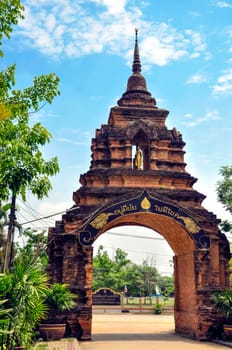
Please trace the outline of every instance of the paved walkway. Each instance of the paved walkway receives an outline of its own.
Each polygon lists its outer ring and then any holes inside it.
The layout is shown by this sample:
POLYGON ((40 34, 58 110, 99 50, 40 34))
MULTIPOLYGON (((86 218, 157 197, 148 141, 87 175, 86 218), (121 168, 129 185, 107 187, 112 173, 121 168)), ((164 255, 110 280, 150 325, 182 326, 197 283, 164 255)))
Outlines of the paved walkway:
POLYGON ((200 342, 191 340, 178 336, 174 332, 174 324, 172 316, 160 315, 150 315, 120 314, 114 315, 108 314, 95 314, 93 318, 93 341, 79 342, 80 350, 143 350, 141 349, 151 350, 220 350, 226 349, 223 345, 207 342, 200 342))

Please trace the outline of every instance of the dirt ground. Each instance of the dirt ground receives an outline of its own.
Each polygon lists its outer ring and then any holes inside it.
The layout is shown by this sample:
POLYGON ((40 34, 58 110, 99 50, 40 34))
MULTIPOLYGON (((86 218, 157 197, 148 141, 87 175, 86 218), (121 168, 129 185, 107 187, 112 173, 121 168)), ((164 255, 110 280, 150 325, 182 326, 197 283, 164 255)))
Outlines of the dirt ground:
POLYGON ((79 342, 81 350, 154 350, 208 350, 225 349, 225 347, 221 345, 208 342, 200 342, 187 339, 179 336, 174 333, 174 325, 173 316, 163 315, 139 314, 133 314, 128 313, 124 314, 95 314, 93 317, 93 341, 79 342))

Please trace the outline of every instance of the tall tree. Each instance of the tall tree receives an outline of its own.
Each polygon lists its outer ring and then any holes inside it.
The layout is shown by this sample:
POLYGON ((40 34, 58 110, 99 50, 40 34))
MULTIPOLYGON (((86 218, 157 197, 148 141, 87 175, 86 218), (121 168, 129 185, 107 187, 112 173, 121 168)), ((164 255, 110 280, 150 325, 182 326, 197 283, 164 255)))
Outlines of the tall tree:
MULTIPOLYGON (((232 214, 232 166, 222 166, 219 171, 219 172, 222 177, 222 179, 218 181, 216 187, 217 197, 219 201, 230 214, 232 214)), ((232 224, 230 221, 226 220, 221 223, 221 228, 223 232, 232 232, 232 224)))
POLYGON ((227 211, 229 211, 232 215, 232 166, 225 166, 221 167, 219 172, 222 177, 222 180, 218 181, 217 186, 217 195, 219 200, 223 205, 227 211))
POLYGON ((46 230, 40 231, 34 229, 28 228, 23 230, 21 234, 24 239, 25 243, 23 245, 16 243, 16 256, 15 258, 16 262, 22 262, 23 264, 28 263, 28 264, 36 262, 39 267, 40 267, 42 271, 46 272, 48 257, 46 251, 47 245, 48 243, 46 230))
POLYGON ((153 291, 154 291, 155 287, 159 284, 159 280, 160 276, 155 266, 154 261, 149 262, 146 260, 144 260, 142 264, 142 265, 139 266, 140 275, 141 277, 142 283, 140 287, 143 294, 143 295, 147 296, 151 296, 153 291))
MULTIPOLYGON (((13 26, 18 24, 19 19, 20 19, 24 18, 23 13, 24 8, 20 0, 2 0, 4 1, 0 1, 0 46, 2 46, 2 41, 4 37, 10 38, 13 28, 13 26)), ((1 49, 0 51, 0 57, 4 56, 3 55, 3 51, 1 49)))
POLYGON ((111 272, 113 267, 113 263, 109 256, 107 252, 102 245, 100 245, 97 252, 96 256, 93 259, 93 289, 96 290, 103 287, 112 287, 112 282, 109 277, 110 273, 111 272))
POLYGON ((29 126, 30 109, 38 110, 41 102, 47 102, 51 103, 53 98, 58 94, 58 84, 59 80, 54 73, 49 75, 34 78, 34 85, 21 91, 19 90, 11 90, 11 97, 8 96, 9 93, 7 89, 5 96, 1 98, 11 110, 11 116, 0 123, 0 146, 1 150, 0 163, 0 199, 4 199, 11 198, 11 206, 9 220, 6 254, 4 269, 6 271, 9 269, 12 252, 12 247, 14 239, 14 232, 16 217, 15 212, 17 195, 20 195, 25 201, 27 191, 30 190, 39 199, 47 196, 51 186, 49 176, 55 175, 59 170, 58 161, 56 157, 49 160, 44 160, 41 151, 41 147, 51 140, 51 134, 39 123, 29 126))
POLYGON ((158 272, 153 261, 146 261, 145 259, 141 265, 133 264, 127 257, 127 253, 120 249, 116 249, 115 256, 111 259, 103 246, 100 246, 96 255, 93 259, 93 289, 95 290, 101 288, 111 288, 122 293, 124 291, 124 287, 127 286, 129 296, 150 296, 154 293, 156 285, 163 291, 165 291, 167 295, 173 293, 174 285, 173 277, 161 276, 158 272))
MULTIPOLYGON (((38 123, 30 126, 30 117, 31 113, 37 112, 47 103, 51 103, 55 96, 59 95, 59 88, 58 90, 59 79, 54 73, 39 76, 34 78, 32 85, 22 90, 13 89, 15 82, 15 64, 0 72, 0 105, 3 112, 3 117, 0 122, 0 201, 10 198, 11 205, 9 219, 4 267, 4 272, 8 271, 11 264, 16 218, 15 212, 17 195, 20 195, 25 201, 28 189, 39 199, 47 195, 52 186, 49 177, 55 175, 59 170, 58 161, 56 157, 49 160, 44 159, 41 152, 41 147, 50 141, 52 136, 45 127, 38 123)), ((13 29, 13 25, 17 24, 19 19, 23 17, 22 13, 23 7, 20 1, 15 0, 0 2, 0 47, 2 44, 2 38, 5 36, 9 38, 13 29)), ((0 51, 0 55, 3 56, 3 51, 0 51)))

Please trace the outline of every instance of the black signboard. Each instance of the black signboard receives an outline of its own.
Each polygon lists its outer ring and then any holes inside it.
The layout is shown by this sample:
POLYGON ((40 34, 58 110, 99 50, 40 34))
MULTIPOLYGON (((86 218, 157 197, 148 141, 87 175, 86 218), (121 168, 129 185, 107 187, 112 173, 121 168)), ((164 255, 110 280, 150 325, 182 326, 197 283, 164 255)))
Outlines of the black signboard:
POLYGON ((116 292, 109 288, 101 288, 103 289, 99 289, 92 295, 93 305, 121 305, 121 294, 116 292))

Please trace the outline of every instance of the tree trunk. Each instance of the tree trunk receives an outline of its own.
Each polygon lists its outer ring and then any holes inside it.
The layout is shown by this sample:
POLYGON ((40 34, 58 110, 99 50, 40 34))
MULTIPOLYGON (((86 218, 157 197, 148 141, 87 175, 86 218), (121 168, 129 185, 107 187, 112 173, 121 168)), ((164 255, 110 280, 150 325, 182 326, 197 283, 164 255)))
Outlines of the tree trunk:
POLYGON ((4 273, 8 273, 11 266, 13 255, 13 247, 14 237, 15 227, 16 217, 15 213, 16 209, 16 196, 13 192, 11 200, 11 205, 9 217, 9 223, 8 230, 6 247, 4 263, 4 267, 3 271, 4 273))

